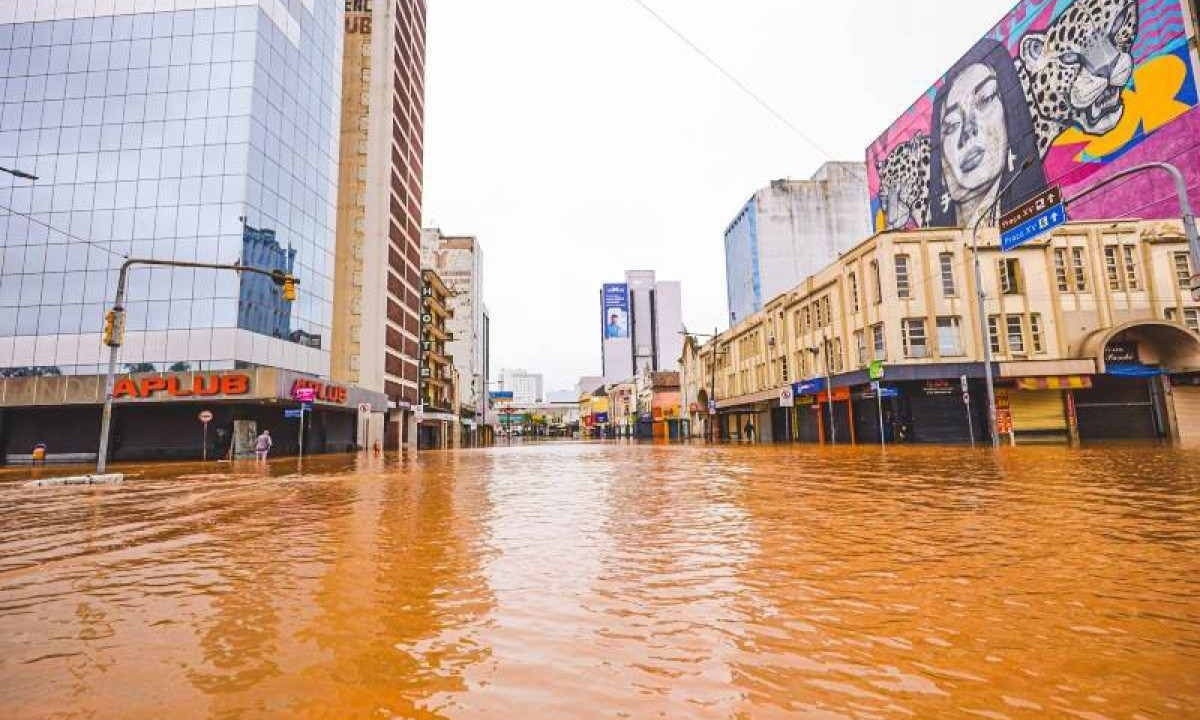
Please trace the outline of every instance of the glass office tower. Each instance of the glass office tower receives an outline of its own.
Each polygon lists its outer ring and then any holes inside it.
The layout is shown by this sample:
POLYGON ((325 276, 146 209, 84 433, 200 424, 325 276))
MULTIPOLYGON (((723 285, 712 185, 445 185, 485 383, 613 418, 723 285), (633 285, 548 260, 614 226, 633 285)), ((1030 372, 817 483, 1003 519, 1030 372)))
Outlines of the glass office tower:
POLYGON ((221 1, 175 0, 173 8, 217 4, 225 7, 132 12, 156 4, 125 1, 56 3, 0 0, 0 164, 38 175, 35 182, 0 174, 0 373, 89 374, 100 372, 107 356, 99 335, 105 310, 112 301, 122 256, 249 264, 292 271, 301 281, 296 302, 285 302, 269 281, 228 271, 144 268, 131 271, 127 300, 128 324, 120 361, 124 367, 214 369, 266 365, 328 376, 340 103, 343 3, 325 0, 221 1))

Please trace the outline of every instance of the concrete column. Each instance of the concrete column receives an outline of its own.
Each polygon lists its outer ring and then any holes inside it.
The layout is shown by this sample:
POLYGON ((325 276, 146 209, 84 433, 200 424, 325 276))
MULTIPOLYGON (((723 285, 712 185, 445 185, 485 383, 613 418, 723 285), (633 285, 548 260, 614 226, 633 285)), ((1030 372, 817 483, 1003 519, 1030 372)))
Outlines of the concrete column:
POLYGON ((412 452, 416 452, 418 448, 418 427, 415 413, 406 410, 403 414, 403 421, 405 429, 405 434, 404 449, 412 452))
POLYGON ((457 449, 461 447, 461 441, 462 429, 460 423, 454 422, 448 424, 450 436, 450 449, 457 449))

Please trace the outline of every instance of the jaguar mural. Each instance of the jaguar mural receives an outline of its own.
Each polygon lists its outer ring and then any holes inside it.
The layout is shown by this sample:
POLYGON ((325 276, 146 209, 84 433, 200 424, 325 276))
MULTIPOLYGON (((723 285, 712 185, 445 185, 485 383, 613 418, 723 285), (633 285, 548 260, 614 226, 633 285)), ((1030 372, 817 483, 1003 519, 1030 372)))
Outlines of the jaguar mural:
MULTIPOLYGON (((1049 184, 1060 184, 1067 196, 1112 172, 1148 160, 1169 160, 1183 169, 1194 192, 1200 193, 1200 122, 1194 59, 1188 49, 1184 9, 1179 0, 1024 0, 1005 17, 866 150, 874 227, 879 230, 970 225, 995 198, 999 188, 1012 179, 1012 190, 998 203, 1002 212, 1049 184)), ((1135 190, 1118 185, 1072 208, 1073 218, 1175 217, 1174 192, 1166 182, 1155 177, 1135 190)))

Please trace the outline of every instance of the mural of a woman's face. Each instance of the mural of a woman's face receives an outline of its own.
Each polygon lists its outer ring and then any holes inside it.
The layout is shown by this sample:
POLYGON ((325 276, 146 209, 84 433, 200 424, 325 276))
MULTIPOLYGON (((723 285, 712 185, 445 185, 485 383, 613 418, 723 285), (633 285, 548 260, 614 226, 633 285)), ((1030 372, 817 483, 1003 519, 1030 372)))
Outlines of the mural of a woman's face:
POLYGON ((1008 156, 1008 141, 1004 109, 996 73, 986 64, 978 63, 968 67, 956 77, 948 90, 941 120, 941 143, 944 176, 951 196, 956 202, 975 195, 996 183, 1004 170, 1008 156))

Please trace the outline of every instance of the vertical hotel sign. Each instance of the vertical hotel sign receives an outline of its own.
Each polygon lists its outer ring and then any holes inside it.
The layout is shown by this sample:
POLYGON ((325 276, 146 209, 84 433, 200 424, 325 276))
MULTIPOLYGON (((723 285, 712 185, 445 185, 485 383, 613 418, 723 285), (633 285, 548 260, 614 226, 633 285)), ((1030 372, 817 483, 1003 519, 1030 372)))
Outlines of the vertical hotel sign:
POLYGON ((602 320, 603 336, 605 340, 629 337, 629 296, 627 284, 604 284, 602 292, 602 320))
POLYGON ((372 30, 372 0, 345 0, 345 33, 350 34, 359 34, 370 35, 372 30))

